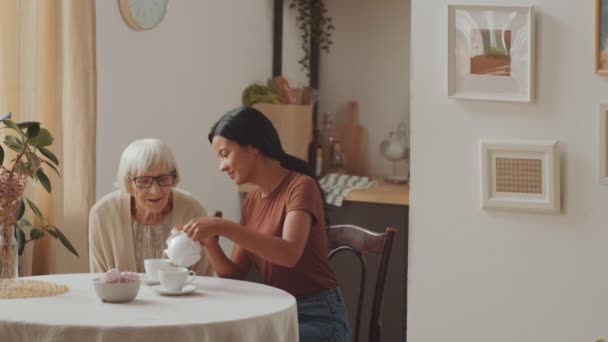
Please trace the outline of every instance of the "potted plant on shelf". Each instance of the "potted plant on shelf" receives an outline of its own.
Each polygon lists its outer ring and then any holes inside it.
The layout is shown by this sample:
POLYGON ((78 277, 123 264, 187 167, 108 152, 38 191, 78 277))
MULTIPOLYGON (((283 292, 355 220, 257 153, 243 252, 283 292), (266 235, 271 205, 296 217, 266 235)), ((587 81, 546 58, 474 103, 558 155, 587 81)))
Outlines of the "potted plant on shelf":
POLYGON ((11 120, 11 113, 0 114, 0 135, 3 139, 0 149, 0 289, 16 287, 18 275, 18 256, 22 254, 27 243, 41 238, 47 234, 61 242, 70 252, 78 257, 78 253, 69 240, 60 229, 46 221, 43 215, 34 202, 23 195, 29 179, 33 179, 35 184, 40 184, 47 192, 51 193, 51 182, 44 170, 51 170, 59 175, 58 167, 59 163, 58 159, 47 147, 53 143, 53 138, 50 132, 35 121, 17 122, 11 120), (28 206, 38 220, 37 226, 23 217, 28 206))
POLYGON ((300 30, 301 46, 303 53, 303 57, 297 62, 301 65, 301 70, 306 72, 307 77, 310 79, 310 52, 311 42, 319 45, 319 49, 329 53, 330 46, 332 45, 332 32, 335 28, 326 8, 324 4, 323 0, 292 0, 290 4, 290 9, 294 9, 297 11, 296 22, 296 27, 300 30))

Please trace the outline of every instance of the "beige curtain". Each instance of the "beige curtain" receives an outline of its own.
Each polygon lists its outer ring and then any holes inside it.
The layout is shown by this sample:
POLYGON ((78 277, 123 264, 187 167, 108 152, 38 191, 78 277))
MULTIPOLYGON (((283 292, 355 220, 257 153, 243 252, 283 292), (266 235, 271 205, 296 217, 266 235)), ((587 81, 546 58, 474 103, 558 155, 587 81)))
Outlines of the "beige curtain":
POLYGON ((53 186, 52 194, 48 195, 40 186, 29 186, 28 196, 34 200, 50 223, 59 227, 70 240, 80 254, 79 259, 72 255, 56 240, 48 236, 29 244, 26 253, 30 256, 21 260, 21 275, 36 274, 88 272, 88 247, 87 238, 88 210, 94 201, 95 181, 96 82, 95 19, 95 0, 0 0, 0 112, 11 111, 17 120, 35 120, 51 131, 55 139, 50 149, 59 157, 61 178, 52 172, 47 172, 53 186))

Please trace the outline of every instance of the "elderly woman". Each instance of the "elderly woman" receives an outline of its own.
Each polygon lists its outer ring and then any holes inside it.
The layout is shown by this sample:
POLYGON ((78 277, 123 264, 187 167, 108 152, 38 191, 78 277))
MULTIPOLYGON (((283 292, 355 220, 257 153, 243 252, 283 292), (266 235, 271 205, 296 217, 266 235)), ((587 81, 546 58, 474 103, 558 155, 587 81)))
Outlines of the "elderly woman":
MULTIPOLYGON (((196 217, 206 216, 206 210, 191 194, 174 187, 179 183, 180 177, 173 154, 167 145, 156 139, 141 139, 133 142, 123 151, 118 168, 117 185, 120 189, 105 195, 90 209, 89 228, 89 260, 91 272, 105 272, 113 268, 117 268, 122 271, 144 272, 144 260, 150 258, 161 258, 165 247, 165 243, 173 227, 184 224, 196 217)), ((193 267, 198 275, 212 275, 212 270, 204 252, 201 258, 193 267)))

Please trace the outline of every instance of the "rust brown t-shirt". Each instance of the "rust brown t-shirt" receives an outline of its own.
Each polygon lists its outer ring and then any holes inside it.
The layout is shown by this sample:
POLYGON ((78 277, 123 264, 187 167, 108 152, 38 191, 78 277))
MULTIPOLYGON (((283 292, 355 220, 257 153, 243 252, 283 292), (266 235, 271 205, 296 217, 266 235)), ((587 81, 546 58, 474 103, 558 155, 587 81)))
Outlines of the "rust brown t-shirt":
POLYGON ((268 285, 282 289, 299 299, 308 297, 324 289, 329 289, 337 286, 336 278, 329 265, 325 218, 322 198, 315 181, 309 176, 291 171, 273 192, 264 197, 259 189, 249 193, 242 204, 241 224, 252 230, 262 234, 281 237, 286 216, 291 211, 300 210, 309 213, 312 218, 312 226, 301 258, 293 268, 286 267, 272 263, 252 253, 248 252, 249 257, 257 267, 268 285))

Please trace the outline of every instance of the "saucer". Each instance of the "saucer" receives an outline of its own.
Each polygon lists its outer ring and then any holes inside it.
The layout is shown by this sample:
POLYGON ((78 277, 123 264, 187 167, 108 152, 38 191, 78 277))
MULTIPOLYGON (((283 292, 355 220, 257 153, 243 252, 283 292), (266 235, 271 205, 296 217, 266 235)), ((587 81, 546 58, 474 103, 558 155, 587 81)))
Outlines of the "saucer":
POLYGON ((140 276, 140 282, 145 284, 148 285, 156 285, 160 284, 160 280, 155 280, 149 279, 147 275, 143 274, 145 275, 140 276))
POLYGON ((189 284, 184 287, 181 291, 174 291, 168 290, 164 288, 160 285, 151 286, 152 289, 158 293, 162 295, 183 295, 193 293, 196 289, 197 291, 197 287, 194 285, 189 284))

